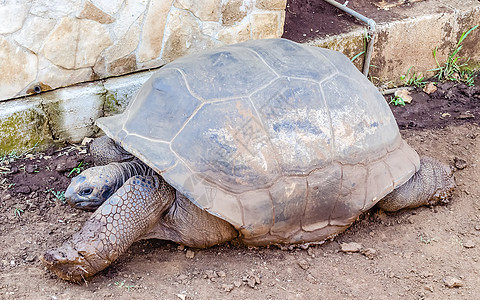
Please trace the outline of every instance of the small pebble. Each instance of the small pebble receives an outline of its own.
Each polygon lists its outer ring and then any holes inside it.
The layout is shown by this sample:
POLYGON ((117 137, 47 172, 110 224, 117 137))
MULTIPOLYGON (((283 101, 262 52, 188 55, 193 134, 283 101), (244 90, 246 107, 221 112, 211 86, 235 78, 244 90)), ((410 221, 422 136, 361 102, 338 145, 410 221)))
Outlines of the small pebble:
POLYGON ((234 285, 232 284, 222 284, 222 288, 226 293, 227 291, 227 293, 232 291, 234 289, 234 285))
POLYGON ((463 282, 459 279, 451 276, 445 276, 447 277, 443 278, 444 285, 450 288, 454 288, 461 287, 463 286, 463 282))
POLYGON ((303 270, 307 270, 310 266, 309 262, 308 261, 304 259, 301 259, 297 262, 298 264, 303 270))
POLYGON ((218 276, 224 278, 222 277, 226 277, 226 273, 223 271, 218 271, 217 274, 218 276))
POLYGON ((343 243, 339 246, 341 246, 341 251, 347 253, 354 253, 359 252, 362 248, 363 246, 360 244, 355 242, 352 242, 348 243, 343 243))
POLYGON ((473 248, 477 245, 474 244, 476 243, 471 240, 468 240, 462 245, 466 248, 473 248))
POLYGON ((186 300, 186 295, 184 294, 178 294, 176 295, 179 299, 183 300, 186 300))
POLYGON ((315 257, 315 255, 313 250, 310 246, 307 250, 307 254, 313 258, 315 257))
POLYGON ((375 257, 377 253, 377 251, 375 249, 371 248, 367 248, 363 250, 360 252, 368 258, 371 259, 375 257))
POLYGON ((437 90, 437 88, 434 82, 430 82, 424 87, 423 91, 428 94, 431 94, 437 90))
POLYGON ((467 167, 467 162, 465 160, 458 157, 455 157, 454 160, 454 164, 455 168, 461 170, 467 167))
POLYGON ((433 287, 430 285, 426 285, 425 284, 424 289, 433 293, 434 291, 433 287))
POLYGON ((195 255, 195 252, 191 250, 187 250, 186 253, 186 258, 193 259, 195 255))

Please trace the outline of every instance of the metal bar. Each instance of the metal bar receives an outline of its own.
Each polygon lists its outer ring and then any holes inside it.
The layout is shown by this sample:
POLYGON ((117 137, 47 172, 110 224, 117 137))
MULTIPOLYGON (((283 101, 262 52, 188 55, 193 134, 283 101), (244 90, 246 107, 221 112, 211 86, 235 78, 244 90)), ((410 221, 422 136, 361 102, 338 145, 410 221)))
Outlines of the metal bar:
POLYGON ((373 46, 375 38, 376 28, 376 22, 372 19, 368 18, 357 12, 347 7, 346 6, 348 2, 347 0, 343 5, 333 0, 323 0, 328 3, 347 13, 368 24, 370 28, 370 39, 367 46, 363 68, 363 73, 367 78, 369 71, 370 63, 372 55, 373 50, 373 46))

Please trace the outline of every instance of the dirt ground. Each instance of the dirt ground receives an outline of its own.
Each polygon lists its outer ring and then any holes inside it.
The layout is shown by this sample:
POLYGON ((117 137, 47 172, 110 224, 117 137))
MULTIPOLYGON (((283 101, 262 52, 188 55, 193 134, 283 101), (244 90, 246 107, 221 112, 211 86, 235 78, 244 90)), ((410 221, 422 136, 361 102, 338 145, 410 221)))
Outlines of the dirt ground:
MULTIPOLYGON (((365 23, 358 20, 354 17, 336 8, 330 4, 324 1, 312 0, 287 0, 285 23, 283 37, 298 42, 305 42, 310 40, 319 36, 339 34, 347 31, 356 25, 366 27, 365 23)), ((415 9, 417 2, 426 1, 426 0, 335 0, 341 4, 348 2, 347 7, 369 18, 373 18, 376 22, 391 21, 405 18, 409 11, 415 9)), ((442 9, 440 6, 435 9, 442 9)))

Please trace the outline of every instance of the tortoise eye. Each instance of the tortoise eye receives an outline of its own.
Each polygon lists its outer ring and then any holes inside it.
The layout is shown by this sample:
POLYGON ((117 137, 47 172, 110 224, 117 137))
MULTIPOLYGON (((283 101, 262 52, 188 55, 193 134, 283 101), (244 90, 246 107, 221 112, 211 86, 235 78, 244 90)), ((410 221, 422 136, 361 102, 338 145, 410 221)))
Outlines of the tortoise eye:
POLYGON ((93 189, 91 188, 85 188, 81 190, 79 194, 82 196, 86 196, 90 195, 93 191, 93 189))

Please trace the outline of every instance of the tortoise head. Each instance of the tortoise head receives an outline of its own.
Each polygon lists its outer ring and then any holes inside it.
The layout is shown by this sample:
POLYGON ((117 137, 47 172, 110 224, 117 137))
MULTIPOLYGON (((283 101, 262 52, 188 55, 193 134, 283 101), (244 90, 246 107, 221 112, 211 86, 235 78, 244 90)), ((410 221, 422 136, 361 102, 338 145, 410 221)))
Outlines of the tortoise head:
POLYGON ((118 172, 115 171, 110 164, 106 166, 98 166, 87 169, 77 176, 73 178, 65 193, 65 197, 67 201, 72 207, 88 211, 94 211, 119 188, 118 179, 118 172))

